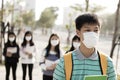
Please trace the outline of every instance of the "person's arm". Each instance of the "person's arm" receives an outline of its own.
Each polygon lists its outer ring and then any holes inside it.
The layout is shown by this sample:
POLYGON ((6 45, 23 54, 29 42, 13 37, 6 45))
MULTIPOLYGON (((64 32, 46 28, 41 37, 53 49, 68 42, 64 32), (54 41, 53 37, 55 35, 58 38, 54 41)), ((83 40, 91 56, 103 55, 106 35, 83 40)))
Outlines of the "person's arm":
POLYGON ((27 54, 25 54, 24 47, 21 46, 20 51, 20 57, 23 58, 28 58, 27 54))
POLYGON ((61 48, 60 53, 60 57, 63 57, 65 53, 61 48))
POLYGON ((19 46, 17 44, 16 49, 17 47, 17 52, 12 54, 12 57, 19 58, 19 46))
POLYGON ((33 51, 32 56, 35 57, 37 52, 36 49, 35 45, 34 47, 33 45, 33 51))
POLYGON ((3 50, 3 56, 5 56, 6 58, 7 48, 6 43, 3 50))
POLYGON ((53 80, 65 80, 65 76, 64 67, 64 61, 63 57, 62 57, 56 67, 53 75, 53 80))
POLYGON ((108 80, 117 80, 117 78, 115 77, 117 77, 114 67, 112 60, 109 58, 108 59, 108 67, 107 72, 108 80))
POLYGON ((45 59, 46 50, 42 51, 42 52, 40 56, 40 63, 39 63, 41 67, 42 70, 46 70, 45 59))

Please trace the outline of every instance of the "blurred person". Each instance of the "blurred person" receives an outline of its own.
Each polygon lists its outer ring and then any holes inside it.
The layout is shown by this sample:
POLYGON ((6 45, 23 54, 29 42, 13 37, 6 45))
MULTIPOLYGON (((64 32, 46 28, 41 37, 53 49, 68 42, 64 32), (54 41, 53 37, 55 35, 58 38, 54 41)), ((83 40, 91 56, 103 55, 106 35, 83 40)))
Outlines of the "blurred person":
POLYGON ((8 35, 8 39, 6 44, 5 42, 4 51, 3 49, 3 54, 5 58, 5 62, 6 76, 6 80, 9 80, 10 70, 11 67, 12 69, 13 80, 16 80, 16 74, 17 64, 19 60, 19 47, 17 43, 16 42, 16 36, 13 32, 9 32, 8 35))
POLYGON ((26 80, 27 69, 28 67, 28 70, 29 80, 32 80, 32 75, 34 63, 35 62, 36 50, 35 45, 33 41, 33 37, 32 32, 28 31, 27 31, 24 36, 23 42, 22 42, 21 46, 21 50, 20 54, 22 66, 23 75, 22 80, 26 80))
POLYGON ((77 17, 75 21, 76 25, 76 32, 78 36, 80 39, 81 44, 79 48, 75 50, 70 53, 65 54, 63 58, 62 57, 57 65, 53 75, 53 80, 85 80, 83 79, 87 76, 100 75, 106 75, 107 80, 116 80, 116 75, 113 63, 111 59, 111 58, 97 50, 96 46, 98 42, 99 38, 100 28, 100 23, 98 19, 97 15, 88 13, 87 14, 83 14, 77 17))
POLYGON ((40 58, 40 65, 42 69, 43 73, 43 80, 53 80, 53 73, 57 63, 58 63, 59 59, 62 55, 60 48, 60 40, 57 34, 51 34, 50 38, 49 39, 48 45, 46 47, 43 51, 40 58))
POLYGON ((66 53, 67 53, 76 49, 79 48, 80 44, 80 39, 76 34, 72 39, 72 44, 70 48, 66 53))

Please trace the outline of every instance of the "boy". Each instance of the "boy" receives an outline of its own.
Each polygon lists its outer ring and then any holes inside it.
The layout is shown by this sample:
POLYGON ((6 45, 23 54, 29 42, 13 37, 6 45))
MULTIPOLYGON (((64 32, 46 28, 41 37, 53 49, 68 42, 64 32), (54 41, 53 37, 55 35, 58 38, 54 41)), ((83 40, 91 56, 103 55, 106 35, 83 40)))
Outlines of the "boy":
MULTIPOLYGON (((96 15, 94 14, 84 14, 79 16, 78 16, 75 21, 76 25, 76 31, 78 38, 79 36, 81 40, 81 44, 79 48, 73 51, 72 51, 71 55, 72 53, 72 70, 70 78, 70 80, 84 80, 84 77, 88 75, 103 75, 103 73, 101 69, 101 64, 103 63, 100 63, 99 51, 96 50, 96 46, 98 42, 99 38, 100 26, 100 24, 96 15)), ((56 67, 53 77, 55 78, 52 80, 66 80, 65 62, 64 58, 61 58, 61 59, 57 66, 56 67)), ((107 64, 107 68, 106 72, 107 78, 109 80, 116 80, 116 76, 113 64, 111 60, 108 56, 106 56, 107 60, 106 58, 107 64)))

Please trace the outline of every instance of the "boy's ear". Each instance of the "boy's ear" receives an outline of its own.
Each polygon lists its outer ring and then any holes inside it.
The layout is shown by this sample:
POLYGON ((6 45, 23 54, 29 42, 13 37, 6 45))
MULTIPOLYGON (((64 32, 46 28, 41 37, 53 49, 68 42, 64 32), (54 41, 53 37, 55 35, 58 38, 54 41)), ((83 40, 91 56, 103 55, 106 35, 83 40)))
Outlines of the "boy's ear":
POLYGON ((78 37, 80 36, 80 32, 77 28, 76 30, 76 33, 78 37))

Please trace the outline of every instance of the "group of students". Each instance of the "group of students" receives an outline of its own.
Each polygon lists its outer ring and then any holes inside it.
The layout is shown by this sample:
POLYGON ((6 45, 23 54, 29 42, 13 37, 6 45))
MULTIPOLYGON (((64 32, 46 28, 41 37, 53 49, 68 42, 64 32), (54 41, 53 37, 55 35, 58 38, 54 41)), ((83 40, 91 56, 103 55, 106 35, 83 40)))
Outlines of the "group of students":
MULTIPOLYGON (((97 16, 94 14, 89 14, 91 13, 87 14, 83 14, 77 17, 75 21, 76 27, 76 35, 72 39, 72 43, 71 47, 65 54, 63 53, 62 52, 60 48, 60 40, 58 35, 56 34, 51 34, 50 38, 49 39, 48 44, 41 54, 40 59, 40 66, 42 70, 43 74, 43 80, 84 80, 84 77, 88 75, 107 75, 107 80, 116 80, 116 75, 112 60, 107 56, 104 54, 103 54, 106 58, 107 63, 106 74, 103 74, 104 72, 101 67, 102 64, 100 58, 101 53, 97 50, 96 46, 98 42, 99 38, 100 27, 100 23, 97 16), (73 59, 67 63, 71 62, 72 64, 70 67, 72 66, 72 68, 69 79, 67 79, 67 74, 65 66, 66 66, 65 59, 66 54, 71 54, 71 59, 73 59)), ((13 73, 13 80, 16 80, 16 73, 17 63, 19 59, 20 56, 21 58, 23 74, 23 80, 26 80, 26 69, 28 65, 29 73, 29 80, 32 80, 32 74, 33 66, 35 59, 34 57, 36 52, 35 45, 34 45, 32 33, 29 31, 25 33, 23 42, 22 43, 20 49, 16 41, 16 37, 14 33, 9 33, 8 36, 8 40, 6 44, 5 45, 3 54, 5 57, 6 78, 6 80, 9 80, 10 67, 12 67, 13 73), (20 55, 19 53, 20 51, 20 55)))
POLYGON ((29 74, 29 80, 32 80, 32 75, 33 65, 35 61, 35 57, 34 57, 36 52, 35 45, 34 45, 32 33, 29 31, 27 31, 24 36, 23 42, 22 43, 20 48, 19 46, 16 42, 16 36, 14 32, 9 32, 8 35, 8 40, 5 44, 3 52, 3 54, 5 58, 5 62, 6 76, 6 80, 9 80, 10 70, 12 67, 13 80, 16 80, 16 74, 17 64, 19 60, 20 56, 21 57, 21 61, 22 65, 23 76, 22 80, 27 80, 25 79, 26 77, 27 68, 28 66, 29 74))

